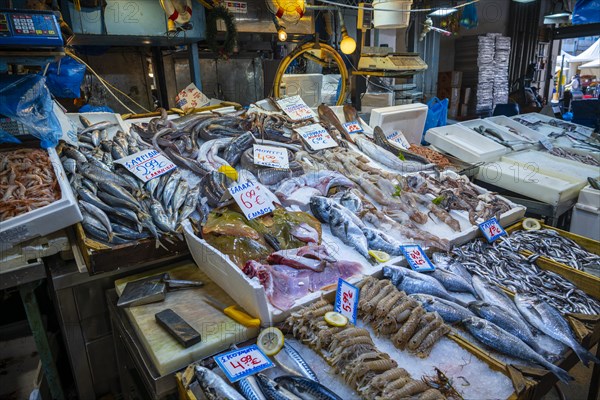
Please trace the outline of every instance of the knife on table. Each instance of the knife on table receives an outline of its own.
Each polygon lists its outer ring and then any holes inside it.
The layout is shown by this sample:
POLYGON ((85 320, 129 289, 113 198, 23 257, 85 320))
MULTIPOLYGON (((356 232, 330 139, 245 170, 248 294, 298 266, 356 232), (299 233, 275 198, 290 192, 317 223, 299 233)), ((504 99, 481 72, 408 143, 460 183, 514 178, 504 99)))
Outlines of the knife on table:
POLYGON ((252 317, 244 311, 239 308, 235 305, 228 306, 214 299, 210 299, 202 295, 202 300, 214 308, 222 312, 229 317, 239 323, 247 327, 259 327, 261 322, 260 319, 252 317))

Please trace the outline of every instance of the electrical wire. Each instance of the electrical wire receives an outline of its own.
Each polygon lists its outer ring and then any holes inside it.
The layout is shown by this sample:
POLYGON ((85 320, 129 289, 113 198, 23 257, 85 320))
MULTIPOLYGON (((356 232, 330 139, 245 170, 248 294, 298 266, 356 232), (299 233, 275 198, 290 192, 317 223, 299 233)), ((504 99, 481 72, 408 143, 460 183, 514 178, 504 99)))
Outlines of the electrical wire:
MULTIPOLYGON (((386 86, 371 82, 369 78, 367 76, 360 74, 362 75, 357 75, 359 76, 366 80, 367 84, 368 85, 372 85, 383 89, 390 92, 394 92, 393 88, 388 86, 386 86)), ((346 55, 343 55, 344 57, 348 62, 354 71, 360 72, 359 71, 355 66, 352 61, 351 58, 346 55)))
POLYGON ((65 53, 75 60, 85 65, 100 82, 113 97, 127 110, 133 114, 137 113, 123 103, 112 91, 109 86, 121 94, 126 98, 136 105, 145 112, 150 113, 151 111, 147 109, 138 103, 126 94, 111 84, 95 72, 87 63, 70 51, 66 49, 65 53))
MULTIPOLYGON (((320 2, 331 5, 344 8, 371 10, 376 10, 372 7, 362 7, 345 4, 329 0, 319 0, 320 2)), ((421 9, 407 10, 389 9, 377 8, 377 11, 403 12, 415 13, 418 12, 424 12, 435 11, 441 8, 433 8, 421 9)), ((479 2, 479 0, 474 0, 466 2, 460 5, 449 7, 447 8, 452 8, 457 9, 465 7, 465 6, 479 2)))

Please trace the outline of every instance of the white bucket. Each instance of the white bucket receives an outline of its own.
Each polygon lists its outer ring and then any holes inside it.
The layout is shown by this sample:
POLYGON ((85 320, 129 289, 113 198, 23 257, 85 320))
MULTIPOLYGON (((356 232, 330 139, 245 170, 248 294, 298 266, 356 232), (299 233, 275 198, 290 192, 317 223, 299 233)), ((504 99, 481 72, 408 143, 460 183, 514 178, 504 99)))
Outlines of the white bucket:
POLYGON ((408 27, 410 18, 410 12, 408 12, 412 5, 412 0, 376 0, 372 3, 374 10, 373 24, 376 29, 387 29, 404 28, 408 27), (399 10, 397 11, 388 11, 390 10, 399 10))

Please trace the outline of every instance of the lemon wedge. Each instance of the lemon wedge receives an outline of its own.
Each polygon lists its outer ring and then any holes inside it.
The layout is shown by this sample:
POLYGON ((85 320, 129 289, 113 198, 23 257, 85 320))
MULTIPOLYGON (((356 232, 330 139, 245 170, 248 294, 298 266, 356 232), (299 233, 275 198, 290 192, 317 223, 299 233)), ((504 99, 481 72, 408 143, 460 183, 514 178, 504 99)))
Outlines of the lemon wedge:
POLYGON ((238 179, 238 175, 237 171, 232 167, 227 165, 223 165, 219 167, 218 171, 224 174, 231 179, 235 181, 238 179))
POLYGON ((284 344, 284 336, 281 330, 272 326, 261 331, 257 339, 257 344, 260 349, 268 356, 273 356, 277 354, 283 348, 284 344))
POLYGON ((327 323, 332 326, 338 327, 342 327, 347 325, 348 323, 348 318, 345 316, 337 312, 331 311, 325 314, 324 318, 327 323))
POLYGON ((369 250, 368 253, 371 257, 375 259, 377 262, 382 263, 389 261, 392 257, 387 253, 382 251, 374 250, 369 250))

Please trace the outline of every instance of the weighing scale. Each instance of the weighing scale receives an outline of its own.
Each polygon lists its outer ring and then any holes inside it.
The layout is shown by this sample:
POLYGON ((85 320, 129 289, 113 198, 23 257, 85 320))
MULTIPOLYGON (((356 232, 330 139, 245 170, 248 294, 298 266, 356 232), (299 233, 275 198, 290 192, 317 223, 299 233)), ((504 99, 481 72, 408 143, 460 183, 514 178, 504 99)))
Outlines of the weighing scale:
POLYGON ((421 59, 417 53, 393 53, 389 47, 371 47, 365 46, 362 50, 361 56, 359 60, 357 73, 361 74, 379 76, 393 76, 410 75, 427 69, 427 64, 421 59))
POLYGON ((63 41, 59 24, 56 16, 53 11, 31 10, 14 10, 0 9, 0 71, 7 71, 7 64, 38 65, 45 65, 50 62, 58 61, 64 54, 63 41))

